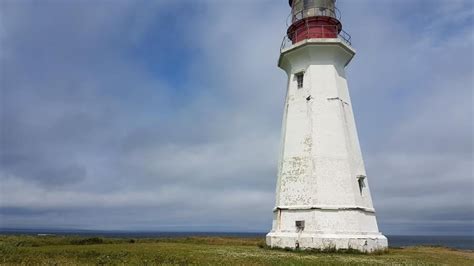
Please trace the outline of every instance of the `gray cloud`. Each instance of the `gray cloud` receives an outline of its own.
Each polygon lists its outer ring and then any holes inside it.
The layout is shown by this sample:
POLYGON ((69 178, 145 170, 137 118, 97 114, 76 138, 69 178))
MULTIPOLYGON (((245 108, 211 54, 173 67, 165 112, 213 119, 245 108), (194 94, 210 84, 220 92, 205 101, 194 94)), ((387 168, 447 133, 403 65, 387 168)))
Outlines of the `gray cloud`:
MULTIPOLYGON (((276 177, 276 168, 286 76, 276 65, 280 42, 285 30, 285 19, 289 11, 285 3, 245 1, 153 2, 137 1, 67 3, 50 2, 40 5, 2 1, 0 30, 2 71, 0 179, 0 225, 10 227, 67 227, 97 229, 204 230, 235 230, 266 231, 270 227, 276 177), (229 10, 238 19, 229 19, 229 10)), ((472 149, 472 90, 473 80, 471 12, 469 1, 441 1, 434 7, 423 9, 424 17, 405 18, 408 11, 420 9, 422 2, 400 1, 389 6, 385 3, 340 1, 344 25, 353 36, 358 55, 349 68, 349 82, 372 192, 382 230, 387 233, 472 233, 473 208, 472 149), (457 29, 447 36, 442 32, 453 27, 457 29), (447 16, 454 12, 462 16, 447 16)))

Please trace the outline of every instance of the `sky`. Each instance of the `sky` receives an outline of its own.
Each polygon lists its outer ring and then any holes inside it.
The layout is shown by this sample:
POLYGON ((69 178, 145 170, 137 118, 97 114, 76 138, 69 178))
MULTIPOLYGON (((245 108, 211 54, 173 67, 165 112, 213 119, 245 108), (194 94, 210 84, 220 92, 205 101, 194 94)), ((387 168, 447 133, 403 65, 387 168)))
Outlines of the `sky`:
MULTIPOLYGON (((290 10, 286 0, 236 0, 118 1, 0 0, 0 227, 108 230, 266 232, 270 230, 274 204, 280 133, 287 76, 277 65, 280 45, 286 30, 286 20, 290 10)), ((347 69, 349 88, 380 230, 385 234, 474 234, 473 117, 474 59, 474 2, 469 0, 337 0, 345 31, 352 35, 352 44, 358 53, 347 69)))

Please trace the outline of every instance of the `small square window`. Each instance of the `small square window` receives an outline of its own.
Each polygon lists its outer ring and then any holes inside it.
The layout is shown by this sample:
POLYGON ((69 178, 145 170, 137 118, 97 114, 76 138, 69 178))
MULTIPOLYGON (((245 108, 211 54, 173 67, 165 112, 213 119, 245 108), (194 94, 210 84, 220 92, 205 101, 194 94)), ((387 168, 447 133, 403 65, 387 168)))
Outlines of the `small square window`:
POLYGON ((296 75, 297 87, 298 89, 303 88, 304 73, 302 72, 300 73, 294 74, 296 75))
POLYGON ((305 226, 305 221, 303 220, 299 220, 301 221, 295 221, 295 225, 297 229, 302 230, 303 230, 305 226))

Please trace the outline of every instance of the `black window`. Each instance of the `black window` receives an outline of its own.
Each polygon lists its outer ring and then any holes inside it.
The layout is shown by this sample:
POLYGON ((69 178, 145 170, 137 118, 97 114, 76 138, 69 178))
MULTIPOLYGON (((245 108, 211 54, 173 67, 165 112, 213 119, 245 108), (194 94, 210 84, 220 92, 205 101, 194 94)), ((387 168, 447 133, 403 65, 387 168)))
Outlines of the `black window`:
POLYGON ((364 180, 366 177, 362 175, 360 175, 357 177, 358 181, 359 189, 362 196, 363 188, 365 187, 365 183, 364 180))
POLYGON ((302 221, 295 221, 296 228, 302 231, 304 229, 305 225, 305 221, 304 220, 302 221))
POLYGON ((303 88, 303 83, 304 73, 298 73, 297 75, 296 73, 297 87, 298 89, 303 88))

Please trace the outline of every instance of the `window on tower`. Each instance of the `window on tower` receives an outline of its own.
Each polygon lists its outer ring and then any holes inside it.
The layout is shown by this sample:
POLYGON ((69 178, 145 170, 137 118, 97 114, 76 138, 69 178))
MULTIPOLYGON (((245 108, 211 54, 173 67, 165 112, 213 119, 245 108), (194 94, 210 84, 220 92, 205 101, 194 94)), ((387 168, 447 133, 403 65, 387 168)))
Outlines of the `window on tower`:
POLYGON ((300 231, 303 231, 305 226, 305 221, 303 220, 299 220, 301 221, 295 221, 296 228, 300 231))
POLYGON ((304 72, 300 72, 302 73, 297 73, 296 75, 297 87, 298 89, 303 88, 303 84, 304 72))
POLYGON ((364 178, 365 180, 366 176, 363 175, 360 175, 357 177, 358 181, 359 189, 362 196, 363 189, 365 186, 364 178))

